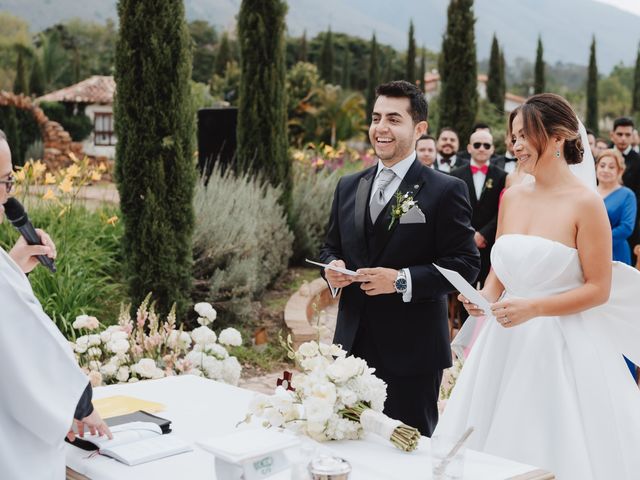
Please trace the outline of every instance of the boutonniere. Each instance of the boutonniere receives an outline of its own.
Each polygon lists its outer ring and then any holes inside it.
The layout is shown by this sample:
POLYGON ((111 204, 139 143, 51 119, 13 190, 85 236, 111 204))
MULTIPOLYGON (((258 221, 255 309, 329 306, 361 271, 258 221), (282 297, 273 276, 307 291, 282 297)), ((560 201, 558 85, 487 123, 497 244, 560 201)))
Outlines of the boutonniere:
POLYGON ((485 185, 485 189, 492 189, 493 187, 493 179, 490 178, 486 181, 485 185))
POLYGON ((417 202, 413 200, 412 192, 408 192, 403 194, 402 192, 396 192, 395 197, 395 205, 391 209, 391 221, 387 229, 390 230, 396 221, 411 209, 417 202))

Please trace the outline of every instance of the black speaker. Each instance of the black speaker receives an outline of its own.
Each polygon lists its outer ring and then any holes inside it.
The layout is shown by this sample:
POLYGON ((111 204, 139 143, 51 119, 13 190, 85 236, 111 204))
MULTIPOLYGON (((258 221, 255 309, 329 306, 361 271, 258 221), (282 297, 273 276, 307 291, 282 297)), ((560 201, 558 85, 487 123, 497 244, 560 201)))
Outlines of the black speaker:
POLYGON ((198 110, 198 164, 200 173, 208 177, 214 165, 219 163, 223 170, 232 165, 235 160, 237 144, 236 139, 237 117, 237 107, 227 108, 206 108, 198 110))

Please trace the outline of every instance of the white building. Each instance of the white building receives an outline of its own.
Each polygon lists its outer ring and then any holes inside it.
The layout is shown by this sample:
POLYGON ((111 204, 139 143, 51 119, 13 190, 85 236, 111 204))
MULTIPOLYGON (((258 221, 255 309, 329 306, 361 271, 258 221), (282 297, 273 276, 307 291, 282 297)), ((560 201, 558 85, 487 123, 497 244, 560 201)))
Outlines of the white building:
POLYGON ((93 132, 82 143, 83 152, 89 156, 100 157, 115 158, 115 145, 117 140, 114 131, 113 108, 113 102, 116 85, 112 76, 93 76, 76 84, 47 94, 36 99, 36 103, 45 102, 58 102, 74 104, 74 109, 84 108, 84 112, 91 120, 94 126, 93 132))

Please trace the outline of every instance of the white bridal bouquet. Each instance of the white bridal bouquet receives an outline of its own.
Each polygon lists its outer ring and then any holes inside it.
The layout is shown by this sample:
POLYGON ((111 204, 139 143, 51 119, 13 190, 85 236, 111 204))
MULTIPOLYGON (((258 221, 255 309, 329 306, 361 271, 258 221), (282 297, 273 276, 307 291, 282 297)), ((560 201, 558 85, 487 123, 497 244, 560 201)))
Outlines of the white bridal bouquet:
POLYGON ((133 382, 143 379, 153 379, 182 374, 192 374, 237 385, 241 372, 241 366, 236 357, 230 355, 225 347, 242 345, 240 332, 232 328, 223 329, 218 336, 209 326, 216 318, 217 313, 209 303, 198 303, 193 307, 199 316, 198 322, 201 326, 189 332, 176 327, 175 310, 169 313, 165 321, 161 322, 150 302, 150 294, 138 308, 135 321, 130 317, 128 306, 122 309, 117 323, 99 332, 100 324, 95 317, 81 315, 73 322, 73 327, 85 334, 77 338, 72 344, 78 362, 91 379, 92 385, 133 382))
POLYGON ((420 436, 418 430, 391 419, 382 413, 386 394, 386 384, 374 375, 374 369, 368 367, 365 361, 353 356, 346 356, 346 352, 336 345, 330 345, 313 341, 305 342, 294 352, 290 336, 286 345, 290 356, 303 372, 292 375, 286 372, 273 396, 259 394, 253 399, 245 421, 250 421, 253 415, 263 418, 265 427, 282 427, 305 434, 318 441, 362 438, 363 432, 371 432, 390 440, 398 448, 405 451, 412 451, 417 447, 420 436))

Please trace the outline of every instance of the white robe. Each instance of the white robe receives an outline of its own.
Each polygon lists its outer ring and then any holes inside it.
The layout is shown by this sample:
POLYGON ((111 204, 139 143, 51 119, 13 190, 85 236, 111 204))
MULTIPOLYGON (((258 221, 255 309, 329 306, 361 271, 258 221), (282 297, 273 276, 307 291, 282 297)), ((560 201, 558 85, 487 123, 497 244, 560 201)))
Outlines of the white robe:
POLYGON ((68 342, 43 310, 32 290, 27 278, 5 251, 0 248, 0 460, 0 475, 3 479, 58 480, 65 478, 65 460, 63 440, 72 422, 76 406, 88 382, 88 378, 79 368, 68 342))

